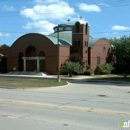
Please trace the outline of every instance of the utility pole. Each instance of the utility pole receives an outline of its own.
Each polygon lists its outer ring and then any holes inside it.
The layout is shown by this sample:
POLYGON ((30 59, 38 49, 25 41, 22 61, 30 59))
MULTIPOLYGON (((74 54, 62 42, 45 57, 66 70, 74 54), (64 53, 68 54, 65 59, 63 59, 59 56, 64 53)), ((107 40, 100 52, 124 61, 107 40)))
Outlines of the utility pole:
POLYGON ((57 78, 57 82, 58 82, 62 81, 60 79, 60 65, 59 64, 60 60, 60 56, 59 58, 60 54, 60 51, 59 46, 60 48, 59 43, 59 26, 58 24, 57 31, 57 39, 58 51, 58 65, 57 69, 58 73, 57 78))

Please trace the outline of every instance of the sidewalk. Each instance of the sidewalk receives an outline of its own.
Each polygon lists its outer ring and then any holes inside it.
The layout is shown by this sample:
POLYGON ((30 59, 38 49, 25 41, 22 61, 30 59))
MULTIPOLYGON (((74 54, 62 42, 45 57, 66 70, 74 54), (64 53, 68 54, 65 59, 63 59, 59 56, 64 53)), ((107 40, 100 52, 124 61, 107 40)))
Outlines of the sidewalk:
MULTIPOLYGON (((61 81, 62 79, 64 80, 71 81, 76 80, 74 81, 78 81, 80 80, 81 82, 92 83, 111 83, 122 84, 126 84, 130 85, 130 82, 122 81, 117 81, 101 80, 92 79, 95 78, 110 77, 119 77, 116 75, 95 75, 91 76, 85 75, 76 75, 72 77, 70 77, 66 75, 60 75, 61 81)), ((0 77, 19 77, 23 78, 25 77, 32 78, 36 78, 51 79, 56 79, 59 77, 56 75, 47 75, 43 74, 39 73, 41 74, 37 73, 39 74, 29 74, 31 75, 27 74, 29 75, 15 74, 0 74, 0 77)))

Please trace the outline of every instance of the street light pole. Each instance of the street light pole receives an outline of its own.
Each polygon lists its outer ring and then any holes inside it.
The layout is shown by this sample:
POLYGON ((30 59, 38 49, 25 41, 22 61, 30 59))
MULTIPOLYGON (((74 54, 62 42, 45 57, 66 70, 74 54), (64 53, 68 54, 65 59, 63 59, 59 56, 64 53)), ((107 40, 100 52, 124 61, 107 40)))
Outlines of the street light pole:
POLYGON ((59 55, 60 57, 60 53, 59 46, 60 48, 59 43, 59 26, 58 24, 57 31, 57 39, 58 51, 58 69, 57 67, 58 71, 57 80, 58 82, 62 81, 60 79, 60 66, 59 65, 60 59, 59 55))

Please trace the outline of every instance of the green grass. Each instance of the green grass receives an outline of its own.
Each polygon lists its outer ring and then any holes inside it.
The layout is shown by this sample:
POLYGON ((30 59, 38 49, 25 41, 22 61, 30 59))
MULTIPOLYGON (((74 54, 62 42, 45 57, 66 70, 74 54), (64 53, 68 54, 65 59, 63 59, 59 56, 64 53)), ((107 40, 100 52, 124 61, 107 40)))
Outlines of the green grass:
POLYGON ((96 76, 95 77, 88 79, 91 80, 101 80, 114 81, 119 81, 126 82, 130 82, 130 77, 123 78, 125 77, 121 76, 110 76, 102 77, 98 76, 100 77, 96 76))
POLYGON ((58 82, 55 80, 53 80, 49 79, 51 80, 37 79, 31 79, 27 78, 29 79, 25 78, 27 79, 23 78, 0 78, 0 88, 6 88, 10 89, 14 88, 12 89, 20 88, 24 89, 29 88, 41 88, 45 87, 60 86, 65 85, 68 83, 64 81, 58 82))

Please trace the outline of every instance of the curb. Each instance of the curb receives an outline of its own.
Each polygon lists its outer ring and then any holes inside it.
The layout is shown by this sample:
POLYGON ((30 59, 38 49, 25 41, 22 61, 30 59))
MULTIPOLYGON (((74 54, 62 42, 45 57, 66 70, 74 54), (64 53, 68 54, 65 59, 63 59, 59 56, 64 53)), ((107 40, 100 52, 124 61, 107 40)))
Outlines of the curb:
POLYGON ((130 82, 118 81, 114 81, 102 80, 88 80, 85 82, 90 82, 103 83, 109 83, 122 84, 129 84, 130 86, 130 82))

